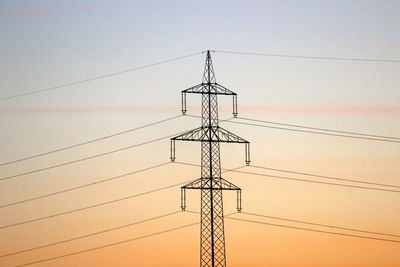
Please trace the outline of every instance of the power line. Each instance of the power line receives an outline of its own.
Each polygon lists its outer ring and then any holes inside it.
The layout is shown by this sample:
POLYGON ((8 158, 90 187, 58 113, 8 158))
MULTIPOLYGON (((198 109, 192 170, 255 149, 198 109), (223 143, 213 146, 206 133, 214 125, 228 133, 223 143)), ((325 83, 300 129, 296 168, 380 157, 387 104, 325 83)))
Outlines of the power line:
POLYGON ((316 130, 332 132, 336 133, 340 133, 356 135, 371 137, 400 140, 400 138, 396 137, 385 136, 368 134, 355 132, 345 131, 336 130, 323 128, 311 127, 307 126, 299 125, 284 123, 275 122, 262 120, 248 118, 242 117, 236 117, 239 119, 256 122, 260 122, 270 124, 280 125, 285 126, 296 127, 300 128, 316 130))
MULTIPOLYGON (((110 154, 137 147, 165 139, 169 138, 177 134, 173 134, 141 143, 111 151, 99 154, 93 156, 87 157, 72 161, 55 165, 40 169, 18 174, 0 178, 0 181, 6 180, 18 177, 35 173, 55 168, 76 163, 79 162, 91 159, 110 154)), ((361 137, 349 136, 332 134, 307 131, 292 129, 277 127, 248 123, 233 121, 229 120, 224 120, 222 121, 247 125, 263 127, 270 128, 304 132, 317 134, 330 135, 345 137, 353 138, 374 140, 392 142, 400 143, 400 141, 385 140, 381 139, 361 137)), ((70 147, 59 149, 63 150, 77 146, 82 145, 85 143, 81 143, 70 147)), ((45 153, 46 154, 57 152, 58 151, 49 152, 45 153)), ((196 117, 198 116, 188 115, 187 116, 196 117)), ((4 165, 9 164, 14 162, 2 164, 4 165)), ((42 156, 40 155, 32 156, 33 157, 42 156)), ((87 142, 96 142, 94 140, 87 142)), ((19 162, 26 159, 20 159, 19 162)), ((101 139, 97 139, 97 141, 101 139)), ((143 126, 146 127, 148 126, 143 126)))
POLYGON ((47 219, 56 217, 81 211, 101 206, 110 204, 129 199, 161 191, 167 189, 181 185, 188 182, 189 181, 185 181, 185 182, 180 183, 163 187, 148 191, 128 196, 122 198, 116 199, 109 201, 103 202, 89 206, 87 206, 80 208, 50 215, 20 222, 6 225, 0 226, 0 230, 1 229, 12 227, 29 223, 47 219))
MULTIPOLYGON (((304 175, 322 178, 338 180, 350 182, 360 183, 374 185, 390 187, 400 188, 400 186, 396 185, 388 184, 376 183, 363 181, 351 179, 341 178, 323 175, 314 174, 301 172, 285 170, 281 169, 272 168, 260 166, 253 165, 249 165, 252 167, 257 168, 284 172, 296 174, 304 175)), ((199 117, 197 116, 191 115, 187 115, 187 116, 194 117, 199 117)), ((230 121, 230 119, 226 120, 222 120, 225 121, 230 121)))
MULTIPOLYGON (((108 244, 105 245, 92 248, 71 253, 61 255, 37 261, 15 266, 15 267, 19 267, 31 265, 48 261, 66 257, 84 253, 104 248, 129 242, 149 237, 178 230, 182 229, 199 224, 199 222, 195 222, 195 223, 188 224, 173 228, 168 229, 158 232, 133 238, 126 240, 121 241, 108 244)), ((224 217, 230 216, 236 213, 236 212, 228 214, 224 217)))
MULTIPOLYGON (((141 239, 154 236, 161 234, 178 230, 182 229, 199 224, 199 222, 188 224, 173 228, 168 229, 154 233, 133 238, 104 245, 88 249, 66 254, 61 255, 54 257, 48 258, 33 262, 31 262, 20 265, 14 267, 19 267, 31 265, 44 262, 62 258, 75 255, 84 253, 100 249, 125 243, 141 239)), ((299 230, 309 231, 330 234, 345 236, 350 237, 362 238, 376 240, 394 242, 400 242, 400 241, 387 239, 370 237, 333 232, 317 230, 308 228, 303 228, 284 225, 274 224, 243 219, 230 217, 232 214, 223 217, 230 219, 239 221, 248 222, 266 225, 281 227, 294 229, 299 230)))
POLYGON ((359 232, 371 234, 382 235, 396 237, 400 237, 400 235, 391 234, 379 232, 375 232, 366 230, 350 228, 337 226, 322 224, 304 221, 291 219, 284 218, 272 216, 265 215, 253 213, 245 212, 241 212, 241 213, 249 215, 261 217, 274 219, 286 221, 299 223, 312 225, 325 227, 343 230, 359 232))
MULTIPOLYGON (((96 185, 102 183, 117 179, 142 172, 150 170, 167 165, 171 163, 170 161, 156 165, 142 169, 115 176, 101 180, 90 183, 85 184, 78 186, 54 192, 39 196, 28 199, 18 201, 6 204, 0 206, 0 208, 3 208, 32 201, 64 193, 83 188, 90 186, 96 185)), ((232 169, 235 170, 241 168, 246 166, 242 166, 240 167, 232 169)), ((231 170, 227 170, 225 171, 229 171, 231 170)))
MULTIPOLYGON (((274 226, 290 228, 300 230, 312 231, 316 232, 341 235, 352 237, 372 239, 376 240, 394 242, 400 242, 400 241, 396 240, 379 238, 349 234, 334 232, 325 231, 321 230, 306 228, 297 227, 270 223, 256 221, 244 219, 230 217, 231 215, 236 214, 241 214, 239 213, 251 215, 282 220, 301 223, 319 226, 329 227, 339 229, 352 231, 363 232, 373 234, 385 235, 389 236, 400 237, 399 235, 395 235, 368 231, 357 229, 353 229, 334 226, 328 225, 318 224, 302 221, 288 219, 276 217, 262 215, 258 214, 243 212, 236 212, 223 217, 234 220, 249 222, 269 225, 274 226)), ((192 211, 186 211, 192 213, 199 214, 198 212, 192 211)))
POLYGON ((216 50, 213 52, 222 53, 236 54, 245 55, 261 56, 276 57, 295 58, 304 59, 308 59, 327 60, 331 60, 350 61, 354 61, 375 62, 396 63, 400 62, 400 60, 394 59, 395 60, 385 59, 380 59, 358 58, 354 58, 336 57, 314 56, 296 55, 284 54, 262 53, 249 52, 233 51, 220 50, 216 50))
POLYGON ((131 132, 155 125, 175 119, 182 116, 183 115, 178 115, 176 116, 170 117, 165 119, 148 124, 126 130, 109 135, 90 140, 76 144, 57 149, 42 153, 22 158, 3 163, 0 164, 0 166, 3 166, 35 158, 47 155, 77 147, 104 140, 113 137, 131 132))
POLYGON ((73 238, 63 240, 35 247, 14 252, 2 255, 0 255, 0 258, 19 254, 31 251, 48 247, 68 242, 73 241, 100 234, 105 233, 128 227, 146 222, 170 216, 179 213, 181 213, 181 211, 177 211, 169 213, 150 218, 135 222, 134 222, 116 227, 112 228, 110 228, 100 231, 88 234, 82 236, 78 236, 73 238))
MULTIPOLYGON (((110 204, 129 199, 149 194, 157 192, 171 188, 190 182, 191 180, 187 181, 163 187, 140 193, 109 201, 103 202, 96 204, 72 210, 54 214, 37 218, 6 225, 0 226, 0 230, 1 229, 12 227, 29 223, 39 221, 56 217, 68 214, 85 210, 101 206, 110 204)), ((241 166, 231 169, 222 169, 225 171, 222 173, 234 171, 238 169, 246 167, 247 166, 241 166)))
MULTIPOLYGON (((400 188, 400 186, 396 185, 378 183, 368 182, 350 179, 341 178, 314 174, 299 172, 271 168, 252 165, 252 167, 266 169, 291 173, 304 175, 317 177, 322 178, 332 179, 345 181, 352 182, 368 184, 382 186, 393 187, 400 188)), ((312 129, 322 130, 334 132, 339 132, 344 133, 355 134, 374 137, 378 137, 396 139, 400 139, 400 138, 394 137, 383 136, 375 135, 364 134, 352 132, 348 132, 326 129, 318 128, 302 126, 289 124, 278 123, 273 123, 275 124, 285 125, 290 126, 307 128, 312 129)), ((321 134, 339 136, 345 137, 365 139, 382 141, 395 142, 400 142, 400 141, 385 140, 373 138, 368 138, 358 137, 339 135, 334 134, 320 133, 321 134)), ((295 129, 290 129, 277 127, 273 127, 254 124, 240 123, 243 124, 264 127, 279 129, 290 130, 296 131, 295 129)), ((274 122, 269 122, 265 121, 249 119, 245 118, 240 119, 270 123, 274 122)), ((312 132, 308 131, 296 130, 301 132, 318 133, 316 132, 312 132)), ((241 122, 229 121, 226 122, 239 123, 241 122)))
MULTIPOLYGON (((265 128, 269 128, 282 130, 295 131, 299 132, 326 135, 341 137, 353 138, 358 139, 362 139, 380 141, 393 142, 400 143, 400 138, 394 137, 383 136, 364 134, 352 132, 348 132, 318 128, 303 126, 289 124, 281 123, 274 123, 265 121, 250 119, 245 118, 248 120, 255 121, 264 123, 268 123, 280 125, 284 125, 294 127, 313 129, 332 132, 343 133, 356 134, 361 136, 355 136, 338 134, 319 132, 296 129, 287 128, 256 124, 243 122, 239 121, 235 121, 231 119, 225 120, 221 120, 221 122, 226 122, 239 124, 252 126, 256 126, 265 128), (381 138, 371 138, 375 136, 376 137, 383 137, 381 138), (381 139, 385 137, 387 139, 381 139)), ((190 117, 201 118, 200 116, 192 115, 185 115, 190 117)), ((246 119, 241 117, 238 119, 246 119)))
POLYGON ((101 75, 90 78, 68 83, 63 84, 56 86, 30 91, 13 95, 1 97, 0 100, 6 100, 24 96, 29 95, 40 93, 48 91, 62 88, 66 87, 80 84, 96 80, 107 78, 134 71, 166 63, 186 58, 204 53, 202 52, 199 52, 191 54, 182 56, 161 61, 154 63, 141 66, 117 72, 106 74, 101 75))
POLYGON ((285 225, 269 223, 256 221, 245 219, 236 218, 230 217, 225 217, 229 219, 240 221, 253 223, 267 225, 279 227, 288 228, 299 230, 309 231, 314 232, 329 234, 344 236, 351 237, 367 239, 383 241, 400 243, 400 240, 396 240, 388 239, 373 237, 359 235, 349 234, 320 230, 308 228, 298 227, 285 225))
POLYGON ((303 182, 314 183, 337 186, 354 188, 372 190, 382 191, 389 192, 400 193, 400 191, 396 190, 386 189, 377 188, 360 186, 342 184, 326 182, 317 181, 302 179, 289 177, 270 175, 262 174, 250 172, 238 171, 232 171, 234 172, 252 175, 269 177, 274 178, 275 178, 298 181, 303 182))
POLYGON ((184 225, 178 227, 170 228, 165 230, 150 234, 146 235, 144 235, 133 238, 104 245, 84 250, 82 250, 75 252, 61 255, 36 261, 23 264, 15 266, 15 267, 19 267, 31 265, 44 262, 62 258, 88 252, 121 244, 133 241, 150 237, 170 232, 175 231, 182 229, 199 224, 199 222, 195 222, 197 223, 193 223, 184 225))
MULTIPOLYGON (((242 171, 234 170, 230 170, 233 172, 245 174, 252 175, 267 177, 281 179, 297 181, 304 182, 321 184, 338 186, 345 187, 373 190, 389 192, 400 193, 400 191, 387 189, 375 188, 371 187, 367 187, 351 185, 342 184, 326 182, 310 180, 297 178, 281 176, 263 174, 251 172, 242 171)), ((194 164, 181 162, 177 162, 175 163, 191 166, 196 166, 198 167, 200 165, 194 164)))
POLYGON ((330 133, 324 132, 318 132, 305 130, 297 129, 293 129, 289 128, 279 127, 250 123, 235 121, 228 121, 226 122, 240 124, 244 125, 255 126, 259 127, 275 129, 291 131, 299 132, 316 134, 333 136, 351 138, 355 139, 359 139, 370 140, 387 142, 400 143, 400 141, 388 139, 384 139, 368 137, 356 136, 347 135, 330 133))
POLYGON ((378 183, 368 182, 357 180, 328 176, 321 175, 308 173, 293 171, 286 170, 273 168, 265 167, 261 166, 251 165, 251 167, 268 170, 277 171, 295 174, 303 175, 321 178, 337 180, 349 182, 360 183, 373 185, 384 186, 389 187, 400 188, 400 186, 396 185, 386 184, 378 183))
POLYGON ((173 134, 171 135, 165 136, 160 138, 152 139, 152 140, 137 144, 125 147, 95 155, 75 160, 43 168, 27 172, 0 178, 0 181, 2 181, 22 176, 40 172, 72 164, 91 159, 103 156, 122 151, 141 146, 152 143, 158 141, 170 138, 171 137, 176 135, 177 134, 173 134))
MULTIPOLYGON (((106 74, 101 75, 90 78, 68 83, 63 84, 56 86, 35 90, 30 91, 8 96, 1 97, 0 100, 6 100, 15 98, 44 92, 62 88, 92 81, 106 78, 146 68, 170 62, 190 57, 204 53, 204 51, 195 53, 174 58, 169 59, 162 61, 133 68, 117 72, 106 74)), ((400 60, 375 59, 357 58, 326 57, 293 55, 281 54, 256 53, 250 52, 228 51, 221 50, 217 50, 213 52, 235 54, 264 56, 296 58, 311 59, 336 60, 355 61, 383 62, 388 62, 395 63, 400 62, 400 60)))
POLYGON ((124 177, 135 174, 150 170, 170 164, 172 162, 167 162, 160 164, 156 165, 142 169, 115 176, 101 180, 93 182, 70 188, 58 191, 43 195, 35 197, 28 199, 18 201, 6 204, 0 206, 0 208, 3 208, 32 201, 64 193, 83 188, 107 182, 124 177))

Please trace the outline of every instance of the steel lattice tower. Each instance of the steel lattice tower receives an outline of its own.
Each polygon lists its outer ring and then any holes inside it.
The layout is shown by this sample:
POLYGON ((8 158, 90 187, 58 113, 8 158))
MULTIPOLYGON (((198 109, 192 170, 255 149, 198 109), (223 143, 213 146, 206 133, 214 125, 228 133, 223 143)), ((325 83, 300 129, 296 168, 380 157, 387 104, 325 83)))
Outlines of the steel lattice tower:
POLYGON ((237 117, 237 94, 222 86, 216 82, 210 51, 207 51, 206 61, 205 66, 202 83, 182 91, 182 115, 186 114, 186 93, 202 94, 202 126, 170 139, 171 140, 171 161, 175 161, 175 140, 190 141, 197 141, 201 142, 201 177, 182 187, 181 190, 181 207, 184 211, 186 207, 186 189, 197 189, 201 190, 201 226, 200 267, 226 267, 224 224, 223 202, 222 190, 237 190, 237 210, 241 211, 241 189, 221 177, 220 150, 220 142, 235 143, 245 143, 245 150, 246 164, 250 164, 250 159, 249 142, 238 136, 224 129, 219 126, 217 95, 233 95, 233 116, 237 117))

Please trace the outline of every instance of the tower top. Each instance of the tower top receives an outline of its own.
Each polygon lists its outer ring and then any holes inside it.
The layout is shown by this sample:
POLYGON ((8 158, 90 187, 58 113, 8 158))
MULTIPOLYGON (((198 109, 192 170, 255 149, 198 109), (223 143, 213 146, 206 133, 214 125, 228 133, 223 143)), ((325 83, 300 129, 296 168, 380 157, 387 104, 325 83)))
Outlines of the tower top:
POLYGON ((210 50, 207 50, 206 60, 205 65, 203 76, 203 81, 201 82, 205 84, 216 83, 216 80, 213 66, 211 56, 210 50))
POLYGON ((199 84, 191 87, 182 91, 183 94, 190 93, 205 94, 228 95, 232 95, 236 96, 236 93, 217 83, 216 81, 215 74, 211 57, 211 54, 212 50, 207 50, 206 53, 206 58, 204 70, 202 83, 199 84))

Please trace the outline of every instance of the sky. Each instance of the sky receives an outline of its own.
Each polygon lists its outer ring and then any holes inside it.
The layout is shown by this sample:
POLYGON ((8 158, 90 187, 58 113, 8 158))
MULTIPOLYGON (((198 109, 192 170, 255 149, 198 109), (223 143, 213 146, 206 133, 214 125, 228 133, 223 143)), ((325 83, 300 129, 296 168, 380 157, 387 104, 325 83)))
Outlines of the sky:
MULTIPOLYGON (((180 91, 201 82, 206 50, 211 50, 217 82, 238 93, 239 117, 378 135, 400 137, 400 63, 276 57, 223 53, 227 51, 324 57, 400 60, 400 2, 387 0, 283 1, 264 0, 230 1, 2 1, 0 5, 0 98, 88 79, 193 54, 189 57, 104 78, 34 94, 0 100, 0 164, 62 148, 180 115, 180 91)), ((226 122, 221 122, 221 126, 250 141, 252 164, 241 171, 336 183, 343 182, 255 168, 259 166, 400 186, 400 147, 398 143, 304 133, 226 122)), ((122 151, 51 169, 7 179, 3 178, 100 154, 182 132, 200 126, 200 119, 182 116, 159 124, 78 147, 0 167, 0 206, 90 183, 168 162, 170 157, 168 138, 122 151)), ((223 177, 242 188, 244 212, 392 234, 398 236, 368 236, 400 240, 400 193, 303 182, 227 171, 223 177)), ((319 233, 240 221, 225 218, 227 267, 262 267, 271 266, 294 267, 389 267, 400 266, 400 243, 319 233)), ((175 186, 164 190, 43 220, 0 229, 0 255, 44 245, 180 211, 180 188, 175 186)), ((200 174, 200 168, 173 163, 156 168, 80 189, 7 207, 0 207, 0 227, 110 201, 196 179, 200 174)), ((195 225, 189 227, 101 249, 35 264, 31 266, 116 266, 198 266, 200 227, 195 225)), ((12 256, 0 257, 0 266, 15 266, 152 234, 199 221, 198 214, 181 212, 169 216, 89 237, 12 256)), ((238 144, 221 144, 222 169, 230 169, 244 165, 244 147, 238 144)), ((200 164, 200 144, 183 142, 176 145, 177 161, 200 164)), ((252 216, 242 213, 231 217, 276 224, 353 234, 352 232, 252 216)), ((220 119, 232 118, 231 98, 220 96, 220 119)), ((235 212, 236 194, 224 191, 224 210, 226 214, 235 212)), ((200 115, 200 96, 188 95, 188 114, 200 115)), ((199 211, 200 194, 196 191, 188 191, 188 210, 199 211)))

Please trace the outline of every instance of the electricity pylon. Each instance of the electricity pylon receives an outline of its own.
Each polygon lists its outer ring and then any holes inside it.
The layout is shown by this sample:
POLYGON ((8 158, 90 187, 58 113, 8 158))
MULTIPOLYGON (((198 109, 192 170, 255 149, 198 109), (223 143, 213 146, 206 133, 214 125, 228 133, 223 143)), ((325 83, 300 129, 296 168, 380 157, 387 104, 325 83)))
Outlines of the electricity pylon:
POLYGON ((202 83, 182 91, 182 114, 186 115, 186 93, 202 94, 202 126, 175 137, 171 138, 171 161, 175 161, 175 140, 188 141, 197 141, 201 142, 201 177, 189 183, 181 188, 181 207, 184 211, 186 207, 186 189, 197 189, 201 190, 201 224, 200 267, 226 267, 224 224, 223 203, 222 190, 237 190, 237 210, 241 212, 241 189, 235 185, 222 178, 221 174, 220 153, 220 142, 235 143, 245 143, 245 156, 247 166, 250 162, 249 142, 242 138, 224 129, 219 126, 217 95, 233 95, 233 116, 237 117, 237 94, 224 87, 216 82, 210 51, 207 51, 206 60, 202 83))

